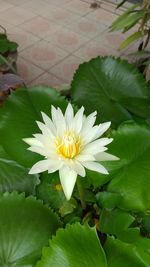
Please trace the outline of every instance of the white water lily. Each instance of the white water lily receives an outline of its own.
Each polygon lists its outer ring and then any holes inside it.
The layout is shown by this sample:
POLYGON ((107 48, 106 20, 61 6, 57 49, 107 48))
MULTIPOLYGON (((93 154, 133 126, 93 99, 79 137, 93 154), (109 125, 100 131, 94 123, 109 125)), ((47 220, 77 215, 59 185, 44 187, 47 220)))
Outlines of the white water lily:
POLYGON ((84 114, 84 109, 82 106, 75 115, 71 104, 68 105, 64 116, 60 108, 51 107, 51 112, 52 120, 46 114, 42 112, 43 122, 36 122, 42 133, 33 134, 34 138, 28 138, 22 139, 30 146, 28 150, 35 152, 45 157, 45 159, 38 162, 32 167, 29 173, 34 174, 43 172, 47 170, 49 174, 59 170, 60 181, 65 195, 68 201, 70 199, 78 175, 85 177, 85 168, 104 174, 109 174, 106 169, 99 161, 117 160, 118 158, 105 152, 107 150, 106 145, 112 142, 113 138, 99 138, 107 131, 110 126, 110 122, 101 123, 100 125, 94 126, 97 112, 94 112, 86 117, 84 114))

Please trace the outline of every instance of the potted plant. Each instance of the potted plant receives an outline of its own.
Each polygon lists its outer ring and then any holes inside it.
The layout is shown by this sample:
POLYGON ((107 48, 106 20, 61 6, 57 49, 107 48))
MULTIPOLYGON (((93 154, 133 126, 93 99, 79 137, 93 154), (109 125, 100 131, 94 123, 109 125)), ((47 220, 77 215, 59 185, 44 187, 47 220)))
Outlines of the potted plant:
POLYGON ((16 66, 17 56, 17 52, 18 44, 15 42, 11 41, 8 39, 6 29, 2 26, 0 24, 0 29, 3 31, 0 34, 0 73, 5 73, 16 72, 16 66))

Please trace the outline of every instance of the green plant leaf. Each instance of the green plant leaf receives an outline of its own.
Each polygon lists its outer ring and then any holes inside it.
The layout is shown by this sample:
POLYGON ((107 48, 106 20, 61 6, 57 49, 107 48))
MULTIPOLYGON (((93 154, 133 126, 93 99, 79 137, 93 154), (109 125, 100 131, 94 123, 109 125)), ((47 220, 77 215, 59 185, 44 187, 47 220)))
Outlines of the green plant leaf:
POLYGON ((149 126, 145 125, 139 125, 132 122, 122 124, 117 131, 113 131, 111 135, 115 140, 109 145, 109 152, 119 157, 120 159, 119 161, 108 163, 112 165, 111 166, 112 170, 110 174, 111 178, 112 179, 108 185, 107 190, 108 192, 120 194, 122 197, 118 207, 129 210, 138 211, 144 211, 150 209, 150 166, 149 162, 150 154, 150 130, 149 126))
POLYGON ((103 192, 99 192, 96 194, 96 198, 99 205, 104 208, 112 209, 119 205, 120 201, 121 201, 122 197, 119 193, 114 193, 102 191, 103 192))
POLYGON ((8 47, 9 47, 9 51, 12 52, 16 52, 18 47, 18 44, 15 42, 9 42, 8 47))
POLYGON ((2 40, 7 40, 7 34, 4 33, 0 33, 0 43, 1 41, 2 40))
POLYGON ((120 50, 124 49, 132 43, 143 37, 146 33, 147 35, 147 31, 143 33, 142 31, 137 31, 139 32, 135 32, 122 42, 122 43, 119 48, 120 50))
POLYGON ((22 139, 27 138, 32 136, 32 134, 40 132, 39 128, 37 127, 36 122, 38 120, 42 121, 41 112, 42 111, 49 115, 51 111, 51 105, 58 106, 63 110, 65 110, 67 103, 63 97, 61 97, 57 91, 51 88, 40 86, 28 89, 22 88, 13 92, 7 99, 3 106, 0 110, 0 119, 1 123, 0 128, 0 142, 4 149, 7 153, 13 159, 22 165, 27 167, 31 167, 34 163, 41 159, 41 157, 35 153, 27 150, 27 146, 28 147, 22 139))
POLYGON ((48 266, 55 267, 67 267, 65 266, 74 267, 99 267, 99 266, 103 267, 107 267, 105 255, 99 241, 95 228, 91 228, 87 225, 82 226, 78 223, 72 225, 68 225, 66 229, 58 231, 56 236, 51 240, 48 248, 43 248, 43 255, 41 261, 35 267, 50 267, 48 266))
POLYGON ((98 114, 97 122, 101 122, 110 120, 114 127, 118 125, 123 121, 127 120, 132 119, 132 114, 139 116, 143 118, 150 118, 150 109, 149 105, 150 99, 150 93, 146 83, 143 77, 137 70, 137 69, 130 64, 123 60, 117 59, 110 57, 106 57, 102 58, 98 57, 86 63, 80 65, 79 68, 75 74, 72 83, 71 96, 73 101, 80 106, 83 105, 85 106, 85 110, 88 114, 94 111, 92 110, 97 110, 98 114))
POLYGON ((28 169, 27 169, 20 165, 16 162, 12 160, 11 159, 6 153, 2 147, 0 145, 0 192, 4 192, 6 191, 10 192, 14 191, 23 192, 27 195, 35 194, 35 188, 36 186, 39 182, 38 176, 36 175, 32 175, 32 176, 28 174, 28 169))
POLYGON ((150 234, 150 214, 146 214, 148 215, 143 215, 142 218, 142 223, 141 221, 142 226, 144 229, 145 232, 146 230, 146 234, 150 234))
POLYGON ((120 210, 115 209, 113 210, 103 209, 101 213, 100 220, 100 231, 104 232, 102 233, 112 234, 116 236, 121 240, 125 242, 131 243, 135 242, 141 238, 140 235, 140 229, 137 227, 131 227, 131 225, 135 220, 135 219, 130 213, 120 210))
POLYGON ((0 54, 3 54, 7 52, 8 50, 8 43, 7 39, 4 39, 0 40, 0 54))
POLYGON ((58 210, 59 210, 66 200, 64 193, 60 184, 59 172, 56 172, 51 174, 45 173, 41 174, 40 178, 41 182, 40 183, 37 187, 36 192, 38 198, 43 200, 46 204, 50 205, 53 209, 58 210))
POLYGON ((0 223, 0 266, 15 266, 19 267, 26 266, 35 266, 36 261, 40 258, 42 249, 42 247, 48 244, 48 240, 56 231, 60 225, 59 220, 56 215, 39 201, 32 197, 25 198, 23 194, 19 195, 16 193, 5 193, 4 195, 0 195, 0 212, 1 216, 0 223))
POLYGON ((144 251, 144 249, 137 247, 133 244, 131 244, 125 243, 119 240, 112 237, 108 237, 104 247, 105 249, 106 255, 107 257, 108 267, 127 267, 125 266, 131 267, 135 266, 136 267, 149 267, 150 265, 150 255, 144 251))
POLYGON ((35 193, 35 188, 36 186, 39 182, 38 178, 36 175, 32 175, 32 176, 28 174, 28 169, 25 168, 14 161, 0 158, 0 171, 1 169, 0 176, 0 192, 4 192, 6 191, 13 192, 11 191, 25 192, 27 196, 35 193))
POLYGON ((129 27, 136 24, 138 21, 138 20, 142 18, 143 16, 147 11, 138 9, 136 8, 140 5, 139 4, 138 2, 137 4, 133 5, 126 11, 117 18, 112 24, 110 28, 111 30, 112 31, 124 29, 124 28, 129 27))

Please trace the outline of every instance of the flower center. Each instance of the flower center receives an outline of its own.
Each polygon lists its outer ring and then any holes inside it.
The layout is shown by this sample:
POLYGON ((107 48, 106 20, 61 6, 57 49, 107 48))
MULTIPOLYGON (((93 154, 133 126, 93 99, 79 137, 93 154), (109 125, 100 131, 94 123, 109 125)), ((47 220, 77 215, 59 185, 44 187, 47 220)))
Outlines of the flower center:
POLYGON ((71 159, 73 158, 80 153, 81 145, 81 140, 79 136, 77 136, 73 133, 69 132, 67 132, 62 139, 58 138, 55 141, 56 146, 57 150, 58 153, 62 156, 66 158, 71 159))

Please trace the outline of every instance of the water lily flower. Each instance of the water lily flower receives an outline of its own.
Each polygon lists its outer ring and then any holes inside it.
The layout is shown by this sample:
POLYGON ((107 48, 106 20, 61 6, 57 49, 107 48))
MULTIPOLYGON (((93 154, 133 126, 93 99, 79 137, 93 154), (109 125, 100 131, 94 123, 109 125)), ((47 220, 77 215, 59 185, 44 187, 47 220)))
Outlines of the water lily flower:
POLYGON ((51 119, 46 114, 42 112, 43 123, 38 121, 37 124, 42 133, 33 134, 33 138, 28 138, 22 139, 30 146, 28 150, 32 151, 44 156, 44 159, 36 163, 30 170, 29 174, 35 174, 43 172, 47 170, 49 174, 58 171, 59 172, 60 181, 65 195, 68 201, 72 194, 75 183, 78 175, 85 177, 86 173, 84 168, 104 174, 108 174, 108 172, 104 166, 99 161, 117 160, 118 158, 105 152, 107 149, 106 145, 112 142, 113 138, 100 138, 108 129, 111 123, 107 122, 94 126, 97 112, 94 112, 86 117, 84 114, 84 109, 82 106, 75 115, 71 104, 69 103, 67 107, 64 116, 60 108, 51 107, 51 119))

